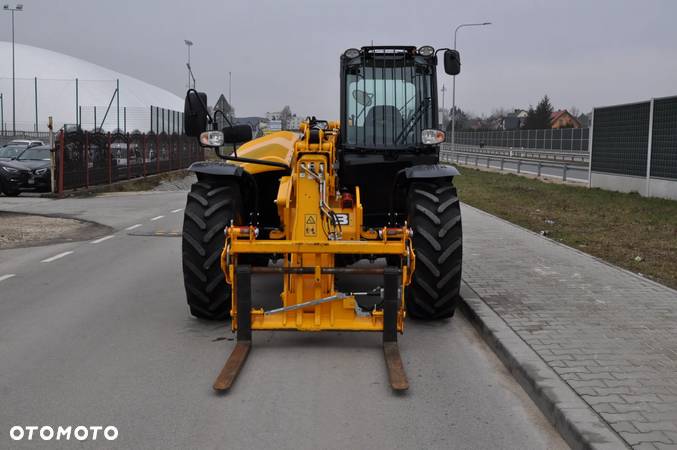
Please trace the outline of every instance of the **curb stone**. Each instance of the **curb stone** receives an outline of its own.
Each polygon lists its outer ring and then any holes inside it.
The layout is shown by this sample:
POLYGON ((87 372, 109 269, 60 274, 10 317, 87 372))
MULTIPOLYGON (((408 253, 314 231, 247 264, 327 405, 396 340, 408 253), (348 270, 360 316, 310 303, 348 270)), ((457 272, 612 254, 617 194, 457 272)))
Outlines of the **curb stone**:
POLYGON ((539 355, 524 342, 481 298, 470 286, 463 282, 461 292, 462 299, 460 309, 526 392, 567 443, 574 449, 606 450, 630 448, 628 444, 581 398, 541 359, 539 355))

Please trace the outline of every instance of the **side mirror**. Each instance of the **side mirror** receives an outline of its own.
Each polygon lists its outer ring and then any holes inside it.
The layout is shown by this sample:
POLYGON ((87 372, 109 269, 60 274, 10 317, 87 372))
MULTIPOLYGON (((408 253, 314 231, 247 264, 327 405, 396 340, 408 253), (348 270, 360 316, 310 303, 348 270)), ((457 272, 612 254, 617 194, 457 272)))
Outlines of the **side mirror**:
POLYGON ((184 126, 186 135, 193 137, 199 137, 201 133, 207 129, 207 112, 205 105, 207 105, 207 95, 204 93, 199 93, 193 90, 189 90, 186 96, 184 106, 184 126))
POLYGON ((444 54, 444 66, 445 72, 449 75, 459 75, 461 68, 460 55, 457 50, 453 50, 447 49, 444 54))
POLYGON ((242 125, 235 125, 231 127, 225 127, 222 131, 224 138, 224 143, 229 144, 237 144, 241 143, 246 142, 252 139, 252 130, 250 126, 246 124, 242 125))

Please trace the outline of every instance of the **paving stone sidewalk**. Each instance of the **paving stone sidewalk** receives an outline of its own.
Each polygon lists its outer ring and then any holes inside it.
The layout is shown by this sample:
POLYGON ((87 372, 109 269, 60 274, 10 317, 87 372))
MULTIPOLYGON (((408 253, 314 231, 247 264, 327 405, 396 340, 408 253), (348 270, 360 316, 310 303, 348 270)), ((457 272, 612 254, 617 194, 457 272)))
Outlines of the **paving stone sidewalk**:
POLYGON ((473 208, 464 205, 462 210, 464 233, 464 279, 501 318, 631 446, 638 449, 654 449, 677 448, 677 291, 647 280, 473 208))

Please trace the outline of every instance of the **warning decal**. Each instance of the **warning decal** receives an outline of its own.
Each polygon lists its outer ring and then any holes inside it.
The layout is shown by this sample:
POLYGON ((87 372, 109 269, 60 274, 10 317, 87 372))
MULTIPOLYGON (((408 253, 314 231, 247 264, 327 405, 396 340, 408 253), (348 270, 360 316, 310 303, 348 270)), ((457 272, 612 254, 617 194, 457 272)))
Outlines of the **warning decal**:
POLYGON ((317 236, 317 216, 314 214, 305 214, 304 231, 304 236, 317 236))

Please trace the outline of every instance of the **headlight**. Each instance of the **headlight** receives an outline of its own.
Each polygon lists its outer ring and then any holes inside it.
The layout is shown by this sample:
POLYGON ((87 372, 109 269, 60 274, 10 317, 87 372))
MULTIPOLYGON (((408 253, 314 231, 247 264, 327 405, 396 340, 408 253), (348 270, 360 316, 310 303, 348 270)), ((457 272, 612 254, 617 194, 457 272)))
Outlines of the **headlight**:
POLYGON ((355 48, 350 48, 344 52, 344 54, 346 57, 351 59, 354 58, 358 57, 360 54, 360 50, 359 50, 355 48))
POLYGON ((41 175, 45 174, 48 170, 47 168, 43 168, 35 170, 35 175, 41 175))
POLYGON ((445 134, 443 131, 434 129, 427 129, 422 131, 422 140, 423 144, 430 145, 439 143, 444 142, 445 138, 445 134))
POLYGON ((419 48, 418 52, 420 55, 428 57, 428 56, 432 56, 434 53, 434 48, 431 46, 423 46, 419 48))
POLYGON ((223 132, 219 131, 209 131, 201 133, 200 138, 200 143, 205 146, 216 147, 221 147, 224 143, 224 137, 223 132))
POLYGON ((1 166, 2 169, 8 173, 15 173, 19 172, 19 170, 14 168, 5 166, 1 166))

